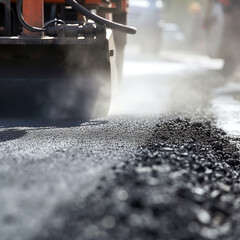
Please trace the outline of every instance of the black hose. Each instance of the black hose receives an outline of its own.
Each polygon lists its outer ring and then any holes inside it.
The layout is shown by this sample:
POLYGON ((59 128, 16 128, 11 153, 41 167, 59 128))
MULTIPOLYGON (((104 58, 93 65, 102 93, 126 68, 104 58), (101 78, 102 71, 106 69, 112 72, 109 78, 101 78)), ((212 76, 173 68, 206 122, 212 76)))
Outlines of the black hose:
POLYGON ((45 28, 54 23, 56 24, 57 23, 64 25, 66 24, 63 20, 59 19, 53 19, 55 20, 51 20, 47 22, 44 24, 44 28, 45 28))
MULTIPOLYGON (((130 34, 135 34, 136 32, 136 28, 117 23, 106 19, 96 15, 92 13, 80 4, 74 0, 65 0, 68 4, 72 6, 75 10, 79 12, 83 15, 99 24, 104 25, 109 28, 114 29, 130 34)), ((65 23, 61 20, 56 19, 49 22, 45 24, 46 25, 42 28, 31 26, 25 21, 23 16, 22 13, 22 1, 24 0, 18 0, 17 3, 17 13, 19 20, 23 27, 32 32, 46 31, 45 27, 52 23, 56 22, 64 24, 65 23)))
POLYGON ((46 31, 46 29, 44 28, 40 28, 31 26, 28 24, 27 23, 24 19, 23 15, 22 14, 22 0, 18 0, 17 3, 16 8, 17 6, 17 12, 18 18, 23 27, 32 32, 46 31))
POLYGON ((75 0, 65 0, 65 2, 69 4, 71 6, 77 11, 81 13, 83 15, 99 24, 104 25, 109 28, 112 29, 118 30, 129 34, 135 34, 136 32, 136 28, 127 26, 122 24, 117 23, 106 19, 94 14, 85 8, 75 0))
POLYGON ((58 19, 51 20, 45 23, 43 28, 39 28, 37 27, 31 26, 25 21, 23 16, 22 13, 22 0, 18 0, 17 3, 17 12, 20 23, 28 30, 32 32, 40 32, 48 30, 45 28, 54 23, 64 24, 66 23, 62 20, 58 19))

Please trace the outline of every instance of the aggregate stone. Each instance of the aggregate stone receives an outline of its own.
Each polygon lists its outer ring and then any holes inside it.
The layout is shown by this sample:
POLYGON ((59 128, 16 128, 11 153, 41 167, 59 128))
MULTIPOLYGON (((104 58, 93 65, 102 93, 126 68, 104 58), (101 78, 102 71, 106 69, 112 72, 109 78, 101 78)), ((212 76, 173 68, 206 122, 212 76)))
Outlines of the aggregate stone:
POLYGON ((238 149, 222 130, 212 126, 210 122, 195 122, 188 119, 177 119, 166 121, 159 120, 152 136, 144 146, 140 147, 134 161, 127 161, 123 164, 116 165, 111 170, 115 174, 114 181, 102 179, 97 190, 80 203, 60 206, 56 211, 56 216, 64 216, 64 221, 61 226, 55 227, 48 224, 44 230, 45 235, 38 235, 35 239, 52 240, 128 240, 132 239, 141 240, 180 239, 184 240, 227 239, 240 239, 239 217, 240 211, 239 205, 240 201, 240 180, 239 176, 240 162, 238 149))

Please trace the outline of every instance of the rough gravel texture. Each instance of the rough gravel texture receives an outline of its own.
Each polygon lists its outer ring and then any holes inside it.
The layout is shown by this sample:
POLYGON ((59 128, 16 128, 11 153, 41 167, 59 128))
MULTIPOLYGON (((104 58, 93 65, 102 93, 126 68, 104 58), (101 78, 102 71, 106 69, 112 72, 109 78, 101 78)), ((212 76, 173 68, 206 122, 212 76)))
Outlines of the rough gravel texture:
POLYGON ((237 147, 228 139, 223 131, 211 126, 210 122, 193 122, 188 119, 175 119, 168 121, 159 121, 154 130, 153 136, 148 140, 147 144, 141 147, 133 160, 130 159, 113 167, 114 181, 110 181, 103 177, 96 191, 84 199, 80 199, 58 207, 55 214, 58 220, 53 223, 47 223, 43 230, 36 236, 34 240, 73 240, 77 239, 86 240, 118 240, 185 239, 240 239, 239 221, 240 185, 239 171, 240 167, 239 153, 237 147))
POLYGON ((157 120, 143 118, 120 117, 100 120, 96 120, 84 123, 72 122, 60 122, 52 123, 28 119, 6 119, 6 121, 0 118, 0 236, 0 240, 20 240, 33 239, 37 232, 42 233, 42 228, 48 221, 50 225, 59 223, 59 219, 55 219, 53 213, 57 206, 62 205, 69 201, 76 201, 80 198, 82 199, 91 192, 95 190, 100 178, 109 174, 110 179, 113 174, 109 169, 115 164, 130 158, 134 155, 139 147, 147 141, 152 132, 157 120))

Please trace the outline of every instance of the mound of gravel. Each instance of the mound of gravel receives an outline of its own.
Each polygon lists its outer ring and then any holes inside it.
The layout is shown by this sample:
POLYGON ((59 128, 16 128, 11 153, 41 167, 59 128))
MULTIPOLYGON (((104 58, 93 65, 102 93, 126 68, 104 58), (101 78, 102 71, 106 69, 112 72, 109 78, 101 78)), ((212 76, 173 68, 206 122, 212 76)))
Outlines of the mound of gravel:
POLYGON ((238 226, 240 222, 240 180, 239 176, 240 164, 240 157, 237 147, 226 137, 224 132, 212 126, 210 122, 193 122, 188 119, 175 119, 165 122, 161 121, 156 125, 153 136, 149 140, 146 145, 141 147, 134 160, 130 160, 113 167, 114 181, 109 181, 103 178, 95 192, 82 201, 76 201, 60 207, 57 211, 57 218, 61 219, 61 223, 48 225, 36 239, 63 240, 140 240, 165 239, 177 240, 212 239, 240 239, 240 230, 238 226))

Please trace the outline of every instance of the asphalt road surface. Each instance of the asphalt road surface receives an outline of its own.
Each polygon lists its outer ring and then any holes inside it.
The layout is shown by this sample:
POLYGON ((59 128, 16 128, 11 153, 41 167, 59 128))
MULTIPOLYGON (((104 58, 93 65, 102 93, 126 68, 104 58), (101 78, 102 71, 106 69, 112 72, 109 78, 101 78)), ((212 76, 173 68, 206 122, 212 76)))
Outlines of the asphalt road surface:
POLYGON ((239 122, 239 105, 240 79, 237 75, 225 80, 218 71, 222 63, 200 56, 164 52, 159 59, 144 59, 127 56, 124 69, 124 78, 119 95, 112 106, 109 119, 97 119, 87 122, 46 122, 35 119, 0 119, 0 240, 70 240, 77 239, 98 240, 195 239, 239 239, 240 188, 238 138, 240 133, 239 122))

